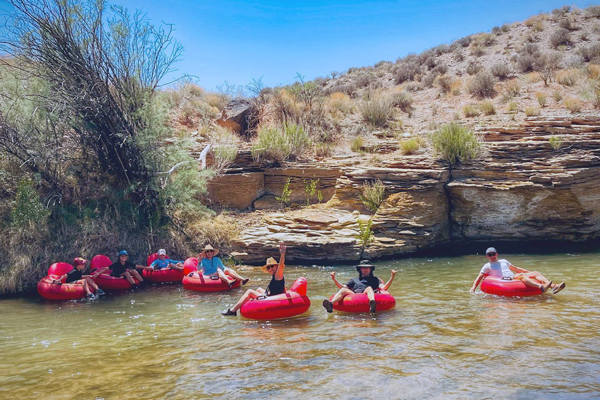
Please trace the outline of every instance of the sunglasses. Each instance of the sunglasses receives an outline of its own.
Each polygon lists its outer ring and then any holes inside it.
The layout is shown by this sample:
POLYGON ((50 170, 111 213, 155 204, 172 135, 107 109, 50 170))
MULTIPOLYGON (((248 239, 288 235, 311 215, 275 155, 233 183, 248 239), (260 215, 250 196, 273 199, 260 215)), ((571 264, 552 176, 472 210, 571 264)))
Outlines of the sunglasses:
POLYGON ((495 253, 487 253, 487 256, 494 256, 498 253, 493 252, 495 253))
POLYGON ((278 267, 277 266, 277 265, 270 265, 265 268, 268 270, 278 267))

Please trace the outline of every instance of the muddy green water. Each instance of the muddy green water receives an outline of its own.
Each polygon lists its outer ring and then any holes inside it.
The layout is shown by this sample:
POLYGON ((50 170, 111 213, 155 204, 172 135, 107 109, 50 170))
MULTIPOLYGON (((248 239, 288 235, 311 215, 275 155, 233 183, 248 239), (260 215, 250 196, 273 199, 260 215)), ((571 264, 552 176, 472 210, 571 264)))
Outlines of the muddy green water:
MULTIPOLYGON (((472 295, 467 292, 485 259, 481 255, 450 258, 417 258, 377 263, 376 274, 387 281, 391 267, 399 271, 390 291, 398 298, 395 310, 374 315, 327 314, 320 302, 336 290, 327 273, 335 268, 343 282, 356 274, 351 267, 288 267, 285 274, 289 285, 297 276, 307 276, 312 307, 306 315, 285 321, 259 322, 219 315, 243 293, 241 289, 219 294, 194 293, 179 286, 148 287, 139 291, 107 296, 97 301, 50 303, 35 299, 0 300, 0 399, 265 399, 417 399, 434 398, 465 399, 600 399, 600 254, 531 256, 502 254, 515 265, 541 271, 551 279, 568 282, 562 294, 523 299, 500 298, 479 293, 472 295)), ((266 286, 266 274, 253 270, 244 273, 253 278, 247 287, 266 286)))

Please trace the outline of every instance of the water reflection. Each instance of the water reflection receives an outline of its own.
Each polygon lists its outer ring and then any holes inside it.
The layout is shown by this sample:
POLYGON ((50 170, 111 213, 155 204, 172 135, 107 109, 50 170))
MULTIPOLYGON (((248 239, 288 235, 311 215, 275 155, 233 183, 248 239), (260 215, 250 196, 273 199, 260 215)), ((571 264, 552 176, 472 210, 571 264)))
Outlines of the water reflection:
POLYGON ((392 268, 399 271, 390 291, 397 297, 396 309, 372 315, 362 314, 327 313, 321 306, 321 300, 337 291, 327 272, 336 268, 340 282, 351 278, 357 273, 350 267, 287 267, 288 280, 303 275, 307 277, 312 305, 308 314, 286 320, 261 322, 221 316, 220 312, 236 301, 247 287, 265 286, 264 276, 254 270, 246 273, 253 279, 245 288, 232 291, 202 295, 172 284, 109 296, 93 301, 50 303, 31 298, 0 301, 0 398, 103 399, 280 398, 312 397, 321 399, 392 398, 420 399, 425 398, 600 398, 600 309, 600 279, 597 256, 593 255, 507 256, 515 265, 537 269, 553 279, 567 281, 567 288, 558 295, 530 298, 501 298, 480 293, 472 295, 467 292, 485 259, 473 256, 446 259, 409 259, 378 263, 376 273, 386 281, 392 268))

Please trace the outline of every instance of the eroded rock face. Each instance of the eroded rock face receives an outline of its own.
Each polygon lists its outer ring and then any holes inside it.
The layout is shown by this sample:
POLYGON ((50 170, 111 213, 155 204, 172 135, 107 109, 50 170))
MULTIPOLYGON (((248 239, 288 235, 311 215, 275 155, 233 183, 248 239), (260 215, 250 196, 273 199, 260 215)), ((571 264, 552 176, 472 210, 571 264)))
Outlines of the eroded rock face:
MULTIPOLYGON (((312 260, 355 261, 362 257, 375 258, 409 253, 422 249, 448 243, 543 240, 561 240, 582 241, 598 238, 600 234, 600 117, 571 117, 548 119, 538 117, 528 119, 520 126, 508 128, 487 128, 481 132, 487 143, 487 152, 480 161, 451 169, 423 155, 405 156, 396 153, 378 166, 368 167, 341 160, 330 160, 329 167, 320 164, 314 174, 323 180, 327 203, 306 208, 263 214, 241 232, 236 244, 239 249, 236 259, 251 263, 259 263, 269 256, 277 255, 279 241, 286 241, 289 246, 288 260, 312 260), (379 178, 386 187, 385 200, 375 214, 371 216, 359 197, 363 184, 379 178), (365 247, 359 238, 359 221, 370 221, 374 239, 365 247), (560 136, 554 147, 548 138, 552 136, 560 136)), ((294 190, 298 190, 299 169, 295 168, 264 170, 263 198, 254 201, 255 208, 271 208, 287 177, 295 178, 294 190)))
POLYGON ((251 101, 244 99, 232 99, 223 110, 221 118, 216 121, 218 125, 225 127, 241 135, 247 135, 249 130, 254 128, 253 124, 254 124, 252 117, 256 110, 251 101))

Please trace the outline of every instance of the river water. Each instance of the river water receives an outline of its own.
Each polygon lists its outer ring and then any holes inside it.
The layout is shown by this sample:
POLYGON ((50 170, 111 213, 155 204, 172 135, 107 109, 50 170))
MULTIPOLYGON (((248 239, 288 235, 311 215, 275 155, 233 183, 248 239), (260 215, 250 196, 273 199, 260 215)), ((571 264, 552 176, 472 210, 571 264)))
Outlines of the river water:
MULTIPOLYGON (((480 293, 467 292, 485 260, 481 255, 446 258, 415 258, 377 263, 376 275, 387 281, 391 267, 399 271, 390 291, 398 299, 395 310, 372 315, 327 314, 320 302, 336 291, 328 272, 335 269, 341 282, 357 275, 351 266, 287 266, 285 275, 289 286, 297 276, 306 276, 312 305, 307 314, 290 320, 260 322, 219 315, 243 293, 243 289, 217 294, 195 293, 178 286, 158 286, 106 297, 93 301, 51 303, 35 298, 0 300, 0 399, 299 399, 414 399, 437 398, 460 399, 600 399, 600 254, 502 255, 515 265, 540 271, 555 281, 566 281, 567 287, 561 294, 530 298, 501 298, 480 293)), ((255 269, 242 272, 252 278, 247 287, 266 286, 268 276, 255 269)))

